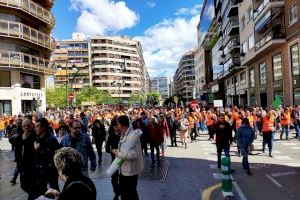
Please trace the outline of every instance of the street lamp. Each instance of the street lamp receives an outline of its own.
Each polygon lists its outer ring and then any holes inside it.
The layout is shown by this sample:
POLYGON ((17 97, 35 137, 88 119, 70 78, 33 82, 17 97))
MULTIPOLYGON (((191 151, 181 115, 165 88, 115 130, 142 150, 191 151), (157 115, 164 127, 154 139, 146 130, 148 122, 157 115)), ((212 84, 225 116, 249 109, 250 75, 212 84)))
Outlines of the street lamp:
POLYGON ((125 85, 125 80, 119 79, 120 80, 113 79, 115 80, 111 83, 114 85, 117 85, 118 86, 119 100, 119 105, 121 103, 121 99, 120 94, 121 91, 120 88, 125 85))

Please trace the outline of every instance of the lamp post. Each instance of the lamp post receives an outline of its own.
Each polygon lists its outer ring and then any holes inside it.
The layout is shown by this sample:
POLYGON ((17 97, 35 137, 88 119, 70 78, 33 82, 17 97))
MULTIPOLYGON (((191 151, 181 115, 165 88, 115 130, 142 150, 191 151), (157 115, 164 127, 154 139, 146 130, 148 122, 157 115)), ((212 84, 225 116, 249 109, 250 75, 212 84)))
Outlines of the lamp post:
POLYGON ((125 85, 125 80, 120 79, 118 80, 115 79, 112 83, 113 85, 117 85, 118 86, 119 100, 119 105, 121 103, 121 99, 120 92, 121 92, 120 88, 125 85))

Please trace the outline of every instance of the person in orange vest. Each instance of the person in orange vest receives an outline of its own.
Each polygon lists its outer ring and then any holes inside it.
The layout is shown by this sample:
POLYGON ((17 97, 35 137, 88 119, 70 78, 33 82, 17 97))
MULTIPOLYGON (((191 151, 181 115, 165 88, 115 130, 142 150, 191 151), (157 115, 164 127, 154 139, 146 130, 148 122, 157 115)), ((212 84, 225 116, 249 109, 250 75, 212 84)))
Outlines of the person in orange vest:
MULTIPOLYGON (((245 118, 245 117, 242 111, 238 111, 237 115, 233 118, 232 128, 235 134, 234 137, 234 141, 236 141, 236 135, 238 130, 242 124, 242 119, 245 118)), ((240 149, 238 144, 237 147, 238 151, 237 154, 239 158, 240 156, 240 152, 241 154, 240 149)))
POLYGON ((262 126, 263 142, 263 146, 262 150, 264 154, 265 150, 265 146, 266 144, 268 145, 269 153, 269 157, 273 157, 272 154, 272 138, 273 132, 275 129, 275 121, 273 116, 272 115, 271 111, 268 111, 266 115, 262 118, 262 126))
POLYGON ((212 113, 210 112, 212 111, 208 111, 207 114, 207 121, 206 123, 209 135, 209 139, 207 140, 213 140, 214 138, 214 134, 212 129, 213 125, 215 122, 215 120, 212 113))
POLYGON ((290 118, 289 111, 286 107, 283 112, 282 111, 280 115, 280 119, 281 131, 280 138, 281 140, 283 135, 285 132, 286 140, 288 140, 289 132, 290 118))

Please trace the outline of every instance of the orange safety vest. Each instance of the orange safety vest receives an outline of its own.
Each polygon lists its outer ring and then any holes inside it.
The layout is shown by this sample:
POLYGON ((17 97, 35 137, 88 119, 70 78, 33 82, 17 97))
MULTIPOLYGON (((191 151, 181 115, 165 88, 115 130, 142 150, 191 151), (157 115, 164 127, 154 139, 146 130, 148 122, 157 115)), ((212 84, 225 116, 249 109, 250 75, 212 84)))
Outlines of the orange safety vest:
POLYGON ((207 126, 209 126, 213 125, 214 121, 212 118, 211 114, 208 114, 207 117, 207 126))
POLYGON ((273 131, 274 127, 274 119, 275 118, 271 117, 268 119, 265 115, 263 118, 262 132, 266 132, 273 131))
POLYGON ((283 126, 289 125, 290 124, 290 120, 287 114, 285 113, 284 112, 282 117, 280 117, 280 124, 283 126))
POLYGON ((57 120, 53 120, 52 124, 53 128, 54 130, 55 128, 55 130, 59 128, 59 121, 57 120))

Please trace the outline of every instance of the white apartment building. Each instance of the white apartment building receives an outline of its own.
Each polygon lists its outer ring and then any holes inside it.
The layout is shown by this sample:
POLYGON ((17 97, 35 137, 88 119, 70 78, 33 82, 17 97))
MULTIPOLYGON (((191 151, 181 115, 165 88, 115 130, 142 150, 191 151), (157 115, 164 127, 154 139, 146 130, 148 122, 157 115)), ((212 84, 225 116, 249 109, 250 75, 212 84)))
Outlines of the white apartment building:
POLYGON ((159 93, 162 99, 165 100, 168 98, 169 98, 170 94, 169 88, 170 80, 168 77, 158 77, 150 79, 150 90, 151 92, 155 92, 159 93))
POLYGON ((132 94, 147 94, 149 91, 149 77, 142 54, 142 48, 140 42, 124 36, 106 37, 108 36, 96 36, 91 38, 91 53, 92 85, 97 87, 100 90, 106 91, 111 94, 112 97, 119 98, 126 101, 132 94))
POLYGON ((31 111, 46 111, 46 105, 45 90, 46 76, 54 74, 55 70, 53 66, 49 64, 51 53, 55 48, 55 41, 50 35, 52 30, 55 25, 55 20, 50 8, 54 5, 54 0, 6 0, 0 2, 0 115, 16 115, 22 112, 25 113, 31 111))

